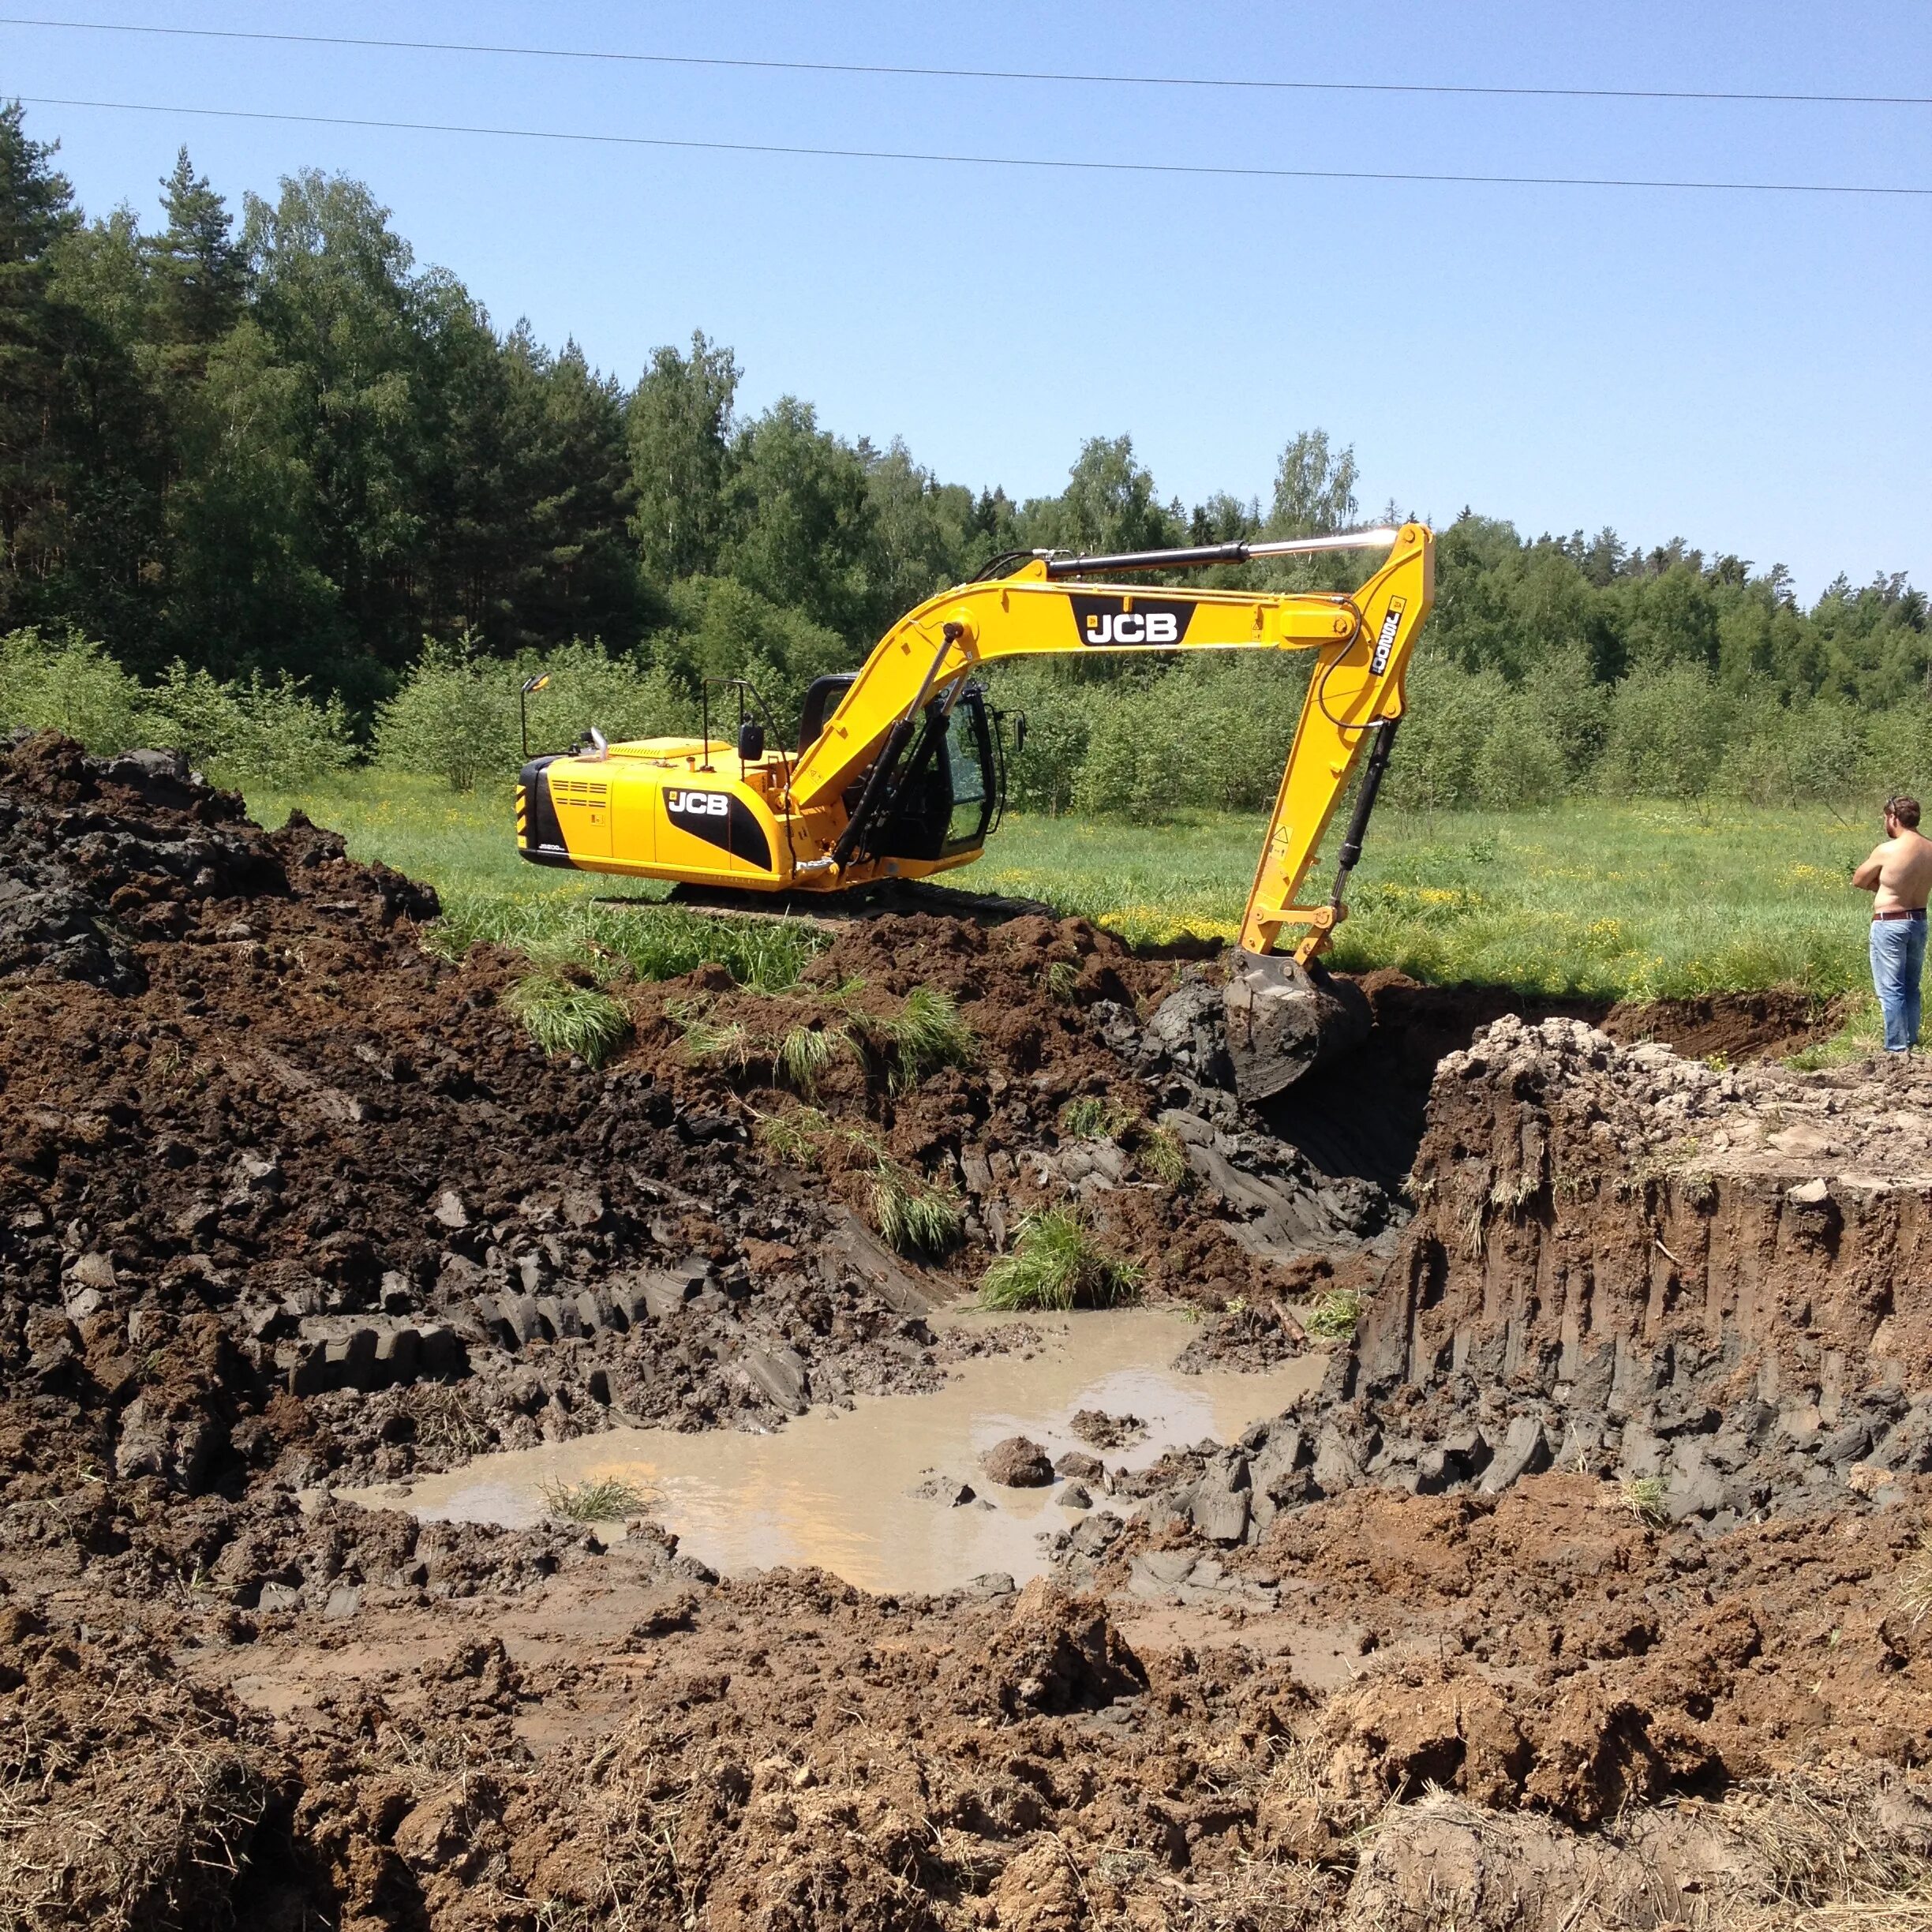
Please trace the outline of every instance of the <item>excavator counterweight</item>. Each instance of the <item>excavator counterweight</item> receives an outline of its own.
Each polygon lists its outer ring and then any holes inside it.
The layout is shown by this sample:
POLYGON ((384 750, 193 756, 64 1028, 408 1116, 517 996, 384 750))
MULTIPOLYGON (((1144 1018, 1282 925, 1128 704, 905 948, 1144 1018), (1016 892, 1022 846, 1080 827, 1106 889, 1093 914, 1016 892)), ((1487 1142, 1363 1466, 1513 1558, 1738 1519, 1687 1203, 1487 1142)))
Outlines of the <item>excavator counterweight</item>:
POLYGON ((980 578, 930 597, 893 626, 856 672, 819 680, 806 696, 796 753, 773 741, 757 695, 741 680, 737 738, 656 739, 608 745, 593 730, 589 747, 526 762, 516 793, 519 849, 529 861, 761 893, 841 894, 886 880, 920 880, 977 858, 1004 800, 1006 749, 979 676, 983 666, 1018 655, 1309 650, 1315 662, 1245 908, 1226 997, 1230 1052, 1242 1097, 1260 1101, 1360 1041, 1368 1031, 1367 1004, 1356 988, 1321 968, 1402 714, 1406 665, 1433 597, 1432 534, 1413 523, 1303 539, 1088 556, 1035 554, 1002 560, 980 578), (1352 592, 1252 591, 1109 582, 1110 578, 1331 551, 1385 548, 1387 560, 1352 592), (1362 777, 1327 899, 1301 902, 1324 836, 1359 766, 1362 777))

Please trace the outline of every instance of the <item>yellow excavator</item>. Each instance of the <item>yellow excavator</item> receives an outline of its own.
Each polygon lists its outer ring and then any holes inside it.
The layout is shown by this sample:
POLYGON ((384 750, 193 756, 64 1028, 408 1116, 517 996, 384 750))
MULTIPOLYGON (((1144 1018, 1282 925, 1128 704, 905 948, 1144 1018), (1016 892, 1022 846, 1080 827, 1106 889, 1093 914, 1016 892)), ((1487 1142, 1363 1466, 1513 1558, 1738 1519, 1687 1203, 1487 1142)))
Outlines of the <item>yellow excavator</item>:
MULTIPOLYGON (((805 693, 796 753, 780 744, 763 701, 745 680, 728 680, 738 711, 736 739, 712 736, 709 696, 700 736, 608 743, 594 728, 568 753, 529 759, 515 795, 519 850, 529 861, 759 894, 839 895, 889 881, 918 881, 976 859, 1004 804, 1007 737, 976 675, 983 665, 1020 655, 1310 650, 1316 661, 1248 900, 1226 997, 1230 1054, 1243 1098, 1260 1101, 1358 1041, 1367 1031, 1366 1002, 1317 963, 1345 912, 1343 897, 1404 709, 1404 672, 1433 598, 1433 534, 1417 522, 1324 536, 1093 556, 1019 553, 995 560, 979 578, 930 597, 895 623, 857 671, 817 678, 805 693), (1351 593, 1259 592, 1110 582, 1116 576, 1370 548, 1387 549, 1387 560, 1351 593), (1368 759, 1327 900, 1298 902, 1331 818, 1364 754, 1368 759)), ((1025 742, 1022 717, 1013 721, 1014 751, 1025 742)))

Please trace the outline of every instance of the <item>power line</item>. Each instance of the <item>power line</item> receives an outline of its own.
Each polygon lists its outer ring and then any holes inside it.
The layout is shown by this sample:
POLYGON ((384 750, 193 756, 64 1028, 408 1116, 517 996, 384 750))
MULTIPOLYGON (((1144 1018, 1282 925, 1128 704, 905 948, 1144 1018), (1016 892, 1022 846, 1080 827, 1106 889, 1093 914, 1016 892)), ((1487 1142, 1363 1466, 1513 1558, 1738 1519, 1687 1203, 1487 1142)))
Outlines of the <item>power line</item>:
POLYGON ((1932 198, 1932 187, 1923 185, 1482 174, 1413 170, 1349 170, 1093 159, 758 143, 446 123, 18 95, 24 104, 223 119, 686 151, 1073 172, 1208 178, 1649 190, 1784 195, 1932 198))
POLYGON ((1152 88, 1458 96, 1852 106, 1932 107, 1932 96, 1783 92, 1343 81, 967 68, 657 54, 509 44, 459 43, 0 16, 0 25, 246 42, 496 55, 567 61, 820 73, 1152 88))

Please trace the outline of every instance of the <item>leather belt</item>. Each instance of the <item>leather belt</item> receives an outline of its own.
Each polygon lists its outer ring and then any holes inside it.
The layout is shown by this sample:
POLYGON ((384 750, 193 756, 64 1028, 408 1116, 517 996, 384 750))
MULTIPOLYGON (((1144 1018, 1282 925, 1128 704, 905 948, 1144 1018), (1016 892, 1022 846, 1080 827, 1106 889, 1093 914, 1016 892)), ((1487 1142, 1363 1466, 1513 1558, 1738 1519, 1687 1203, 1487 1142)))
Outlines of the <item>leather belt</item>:
POLYGON ((1923 908, 1914 909, 1891 909, 1877 912, 1873 915, 1873 923, 1904 921, 1924 921, 1927 916, 1926 910, 1923 908))

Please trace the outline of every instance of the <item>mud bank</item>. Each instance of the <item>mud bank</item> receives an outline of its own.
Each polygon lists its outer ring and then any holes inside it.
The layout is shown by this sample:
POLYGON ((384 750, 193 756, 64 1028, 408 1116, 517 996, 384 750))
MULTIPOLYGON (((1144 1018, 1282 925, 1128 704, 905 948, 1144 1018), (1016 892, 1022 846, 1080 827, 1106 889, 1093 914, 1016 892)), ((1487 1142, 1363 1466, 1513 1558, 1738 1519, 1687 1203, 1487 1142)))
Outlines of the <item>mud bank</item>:
POLYGON ((1720 1530, 1772 1513, 1885 1507, 1901 1499, 1900 1479, 1932 1466, 1932 1077, 1889 1065, 1799 1075, 1775 1066, 1712 1067, 1652 1043, 1622 1048, 1582 1021, 1503 1018, 1440 1063, 1410 1188, 1417 1210, 1367 1309, 1356 1346, 1302 1419, 1301 1440, 1271 1453, 1300 1467, 1314 1494, 1373 1480, 1427 1493, 1472 1486, 1491 1493, 1552 1465, 1657 1488, 1646 1506, 1720 1530))

